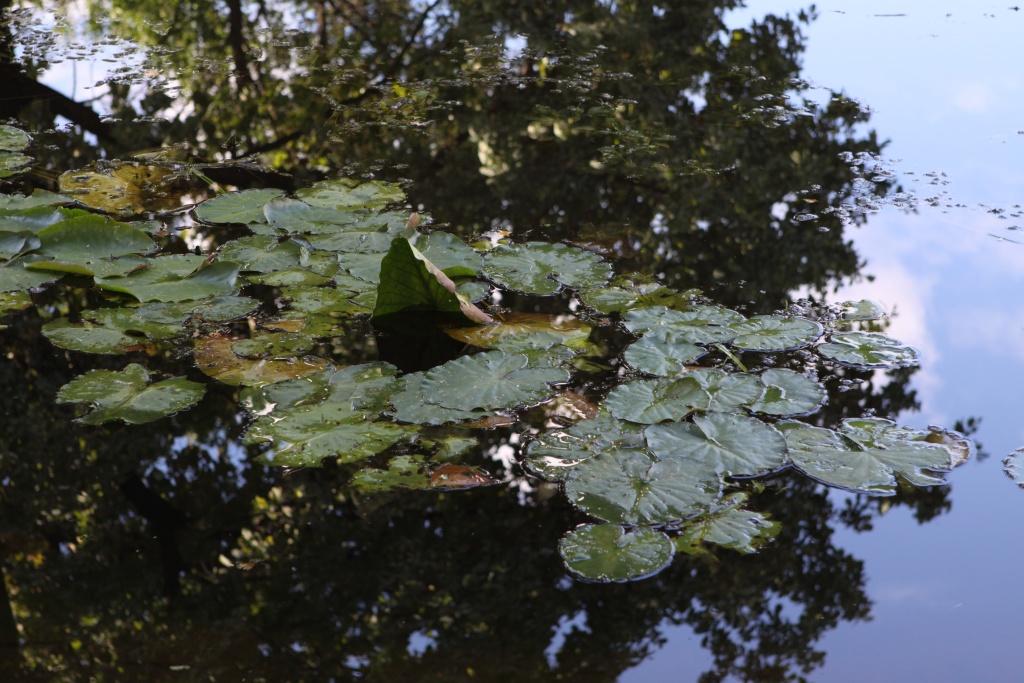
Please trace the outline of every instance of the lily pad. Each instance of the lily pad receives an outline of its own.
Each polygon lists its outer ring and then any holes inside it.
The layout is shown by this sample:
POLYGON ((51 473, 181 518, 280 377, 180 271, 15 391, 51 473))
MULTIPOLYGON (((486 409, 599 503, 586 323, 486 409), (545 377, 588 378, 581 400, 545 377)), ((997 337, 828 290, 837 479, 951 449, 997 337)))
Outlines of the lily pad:
POLYGON ((735 332, 735 337, 731 342, 733 346, 745 351, 776 352, 795 350, 806 346, 818 338, 823 333, 823 327, 817 322, 805 318, 764 315, 752 317, 742 322, 730 324, 730 328, 735 332))
POLYGON ((711 399, 710 395, 693 377, 683 377, 671 379, 641 380, 618 385, 609 393, 604 405, 615 417, 640 423, 652 424, 668 420, 679 420, 693 412, 707 409, 711 399))
POLYGON ((66 318, 59 318, 45 324, 42 329, 44 335, 55 345, 64 349, 97 354, 123 354, 146 343, 147 339, 170 339, 184 334, 185 330, 179 325, 148 321, 138 316, 136 309, 121 308, 84 311, 82 322, 74 323, 66 318))
POLYGON ((534 368, 528 367, 528 356, 500 351, 494 351, 470 356, 463 356, 431 370, 424 375, 422 386, 423 393, 428 402, 437 404, 443 407, 462 411, 503 409, 534 404, 550 398, 555 392, 551 384, 568 382, 569 374, 566 369, 545 367, 534 368))
POLYGON ((168 167, 134 162, 117 161, 97 163, 88 168, 64 173, 58 179, 60 191, 87 206, 109 213, 125 215, 139 214, 145 211, 161 212, 178 209, 182 206, 181 192, 174 188, 181 178, 168 167))
POLYGON ((461 277, 475 278, 481 270, 482 260, 481 255, 455 235, 440 231, 436 231, 424 236, 420 236, 415 242, 415 246, 422 254, 426 258, 449 277, 453 279, 461 277))
POLYGON ((229 337, 216 335, 196 340, 193 354, 197 365, 202 372, 226 384, 235 386, 239 385, 258 386, 306 376, 323 371, 330 366, 329 361, 318 357, 309 356, 300 358, 252 360, 240 357, 231 350, 235 341, 229 337))
POLYGON ((236 341, 232 346, 232 352, 245 358, 257 359, 266 358, 292 358, 305 355, 314 348, 315 342, 311 337, 298 333, 276 332, 265 332, 249 338, 236 341))
POLYGON ((705 349, 687 341, 678 341, 672 333, 652 333, 643 337, 626 348, 623 354, 623 360, 635 369, 648 374, 662 377, 680 375, 697 359, 706 354, 705 349))
POLYGON ((77 420, 86 424, 95 425, 119 419, 132 424, 140 424, 154 421, 192 406, 201 399, 205 391, 205 386, 179 377, 164 380, 151 385, 149 375, 141 365, 131 364, 123 371, 93 370, 77 378, 60 389, 57 396, 57 403, 85 403, 93 406, 93 410, 77 420))
POLYGON ((724 476, 741 477, 754 477, 764 475, 781 467, 787 460, 787 441, 778 430, 756 419, 733 413, 712 412, 694 417, 692 423, 676 423, 653 425, 645 430, 649 449, 661 460, 677 459, 701 465, 724 476))
POLYGON ((14 210, 19 211, 27 209, 72 203, 73 199, 64 195, 36 188, 30 196, 16 195, 0 195, 0 211, 14 210))
POLYGON ((398 455, 390 459, 386 470, 374 468, 364 468, 353 475, 350 486, 365 493, 381 493, 397 490, 414 490, 428 488, 430 480, 426 472, 426 464, 421 456, 398 455))
POLYGON ((489 416, 492 411, 478 410, 463 410, 448 408, 427 401, 427 396, 424 392, 423 383, 425 372, 406 374, 402 379, 402 388, 391 397, 392 408, 388 411, 398 420, 406 423, 436 425, 477 420, 489 416))
POLYGON ((217 224, 237 224, 260 223, 266 222, 264 207, 267 203, 284 195, 283 191, 275 189, 266 189, 260 188, 228 193, 207 200, 195 208, 195 216, 203 222, 217 224))
POLYGON ((762 396, 750 406, 752 411, 779 417, 793 417, 811 414, 819 409, 824 403, 827 396, 823 387, 812 379, 790 370, 773 368, 764 371, 759 377, 765 388, 762 396))
POLYGON ((871 425, 870 430, 875 436, 866 439, 864 425, 857 425, 857 421, 845 421, 838 432, 797 422, 786 421, 778 424, 779 429, 784 433, 794 465, 809 476, 824 483, 850 490, 890 496, 897 490, 897 474, 916 486, 940 485, 946 482, 942 474, 959 462, 945 444, 924 441, 928 433, 899 429, 889 421, 871 425), (857 442, 854 437, 860 437, 864 444, 873 444, 866 447, 857 442))
POLYGON ((729 412, 735 412, 739 409, 749 407, 764 394, 764 386, 756 376, 745 373, 729 374, 710 368, 691 371, 690 376, 699 380, 711 396, 711 402, 708 407, 708 411, 729 412))
POLYGON ((910 366, 918 364, 919 353, 916 349, 903 345, 897 340, 880 333, 870 332, 836 332, 831 335, 830 343, 823 344, 817 348, 820 355, 844 365, 857 368, 893 368, 910 366))
POLYGON ((454 283, 416 250, 406 238, 394 238, 391 249, 381 262, 381 280, 377 290, 377 297, 372 319, 375 325, 408 328, 408 313, 413 312, 430 312, 451 321, 491 322, 491 318, 471 303, 458 297, 454 283))
POLYGON ((718 306, 694 306, 684 311, 680 311, 659 306, 629 311, 624 317, 623 322, 627 329, 635 334, 642 335, 655 330, 664 338, 678 342, 684 341, 696 344, 709 344, 725 342, 734 338, 737 333, 729 326, 744 320, 742 315, 734 311, 718 306))
POLYGON ((701 550, 701 544, 711 543, 747 554, 755 553, 763 545, 777 535, 782 526, 777 522, 772 522, 762 513, 741 509, 748 499, 746 493, 737 493, 725 497, 720 502, 715 504, 708 513, 687 523, 682 534, 675 541, 675 547, 680 551, 695 554, 701 550))
POLYGON ((599 582, 621 582, 649 577, 667 567, 674 557, 673 543, 663 531, 647 528, 627 530, 617 524, 587 524, 570 531, 559 541, 559 552, 566 567, 573 574, 582 579, 599 582))
POLYGON ((579 295, 584 304, 596 310, 606 313, 622 313, 632 310, 657 306, 681 310, 693 307, 693 300, 701 293, 697 290, 687 290, 682 292, 666 287, 655 280, 646 276, 634 273, 616 276, 606 288, 582 290, 579 295))
POLYGON ((96 278, 95 282, 101 289, 128 294, 142 302, 156 301, 165 302, 196 301, 232 293, 236 290, 238 267, 229 262, 215 263, 203 267, 204 257, 188 255, 165 255, 147 259, 147 268, 136 271, 125 277, 96 278))
POLYGON ((355 222, 356 218, 350 213, 322 207, 316 207, 299 200, 282 197, 264 203, 263 212, 267 222, 274 231, 294 235, 308 235, 333 234, 343 230, 342 226, 355 222))
POLYGON ((566 245, 541 242, 528 242, 515 245, 500 245, 484 257, 484 271, 486 276, 504 288, 531 294, 544 295, 555 294, 563 285, 579 289, 603 286, 611 276, 611 266, 596 254, 579 248, 566 245))
POLYGON ((591 328, 579 320, 570 316, 556 316, 538 313, 512 312, 502 316, 500 320, 488 325, 444 329, 447 335, 459 341, 483 348, 496 348, 514 352, 532 349, 549 349, 556 345, 561 345, 576 348, 583 346, 590 334, 591 328))
POLYGON ((570 470, 565 479, 564 489, 567 496, 572 503, 588 514, 604 521, 630 525, 658 525, 678 522, 702 513, 719 497, 722 484, 719 475, 713 470, 698 463, 677 458, 659 461, 643 452, 630 452, 615 455, 603 454, 584 461, 570 470))
POLYGON ((865 299, 864 300, 848 301, 841 304, 842 316, 845 320, 854 321, 868 321, 883 318, 885 315, 884 307, 879 303, 873 300, 865 299))
POLYGON ((312 206, 334 209, 381 209, 391 203, 405 201, 405 193, 398 184, 377 181, 361 182, 346 178, 338 178, 319 182, 308 188, 300 189, 295 195, 312 206))
POLYGON ((35 271, 26 269, 24 258, 17 261, 8 263, 0 266, 0 293, 31 290, 56 281, 62 277, 64 273, 57 273, 46 271, 35 271))
POLYGON ((153 250, 157 246, 149 235, 128 225, 98 215, 85 215, 67 219, 40 230, 37 234, 40 244, 38 253, 45 258, 29 265, 31 269, 48 270, 100 277, 121 277, 146 266, 148 261, 138 256, 153 250))
POLYGON ((19 151, 28 146, 31 142, 31 136, 27 133, 17 128, 6 125, 0 125, 0 151, 6 152, 19 151))
POLYGON ((532 473, 547 480, 556 481, 561 480, 568 473, 569 469, 583 461, 601 454, 614 454, 644 449, 645 442, 642 426, 618 419, 603 410, 598 416, 578 422, 567 429, 550 431, 540 435, 527 446, 524 466, 532 473))

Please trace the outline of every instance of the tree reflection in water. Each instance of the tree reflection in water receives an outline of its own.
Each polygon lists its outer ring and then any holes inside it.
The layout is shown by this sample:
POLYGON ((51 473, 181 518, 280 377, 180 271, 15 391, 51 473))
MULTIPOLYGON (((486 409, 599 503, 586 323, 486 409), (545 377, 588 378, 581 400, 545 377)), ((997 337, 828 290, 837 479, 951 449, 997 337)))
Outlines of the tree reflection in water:
MULTIPOLYGON (((757 507, 783 524, 775 543, 752 557, 723 550, 677 560, 652 579, 623 585, 592 585, 567 579, 556 550, 559 536, 584 519, 547 486, 508 467, 509 485, 468 492, 367 496, 349 491, 342 466, 289 472, 253 464, 254 448, 243 448, 236 388, 211 383, 202 405, 144 428, 83 427, 53 401, 57 389, 85 370, 140 361, 169 374, 196 374, 189 356, 111 358, 58 351, 39 340, 42 321, 88 307, 90 292, 72 286, 38 294, 36 307, 3 329, 0 455, 3 482, 0 548, 7 597, 0 604, 5 679, 44 680, 462 680, 613 680, 657 647, 664 623, 691 624, 714 660, 703 680, 798 681, 823 661, 813 644, 840 622, 869 618, 862 563, 831 542, 837 525, 868 529, 879 502, 861 497, 843 504, 805 477, 781 475, 756 496, 757 507), (576 617, 587 625, 568 634, 552 665, 546 654, 558 625, 576 617)), ((210 178, 229 185, 300 185, 341 172, 410 179, 409 196, 462 235, 508 229, 517 238, 572 240, 602 249, 626 268, 659 275, 674 288, 701 287, 722 303, 761 313, 782 306, 800 286, 820 294, 836 280, 857 277, 858 259, 834 210, 850 200, 855 172, 839 153, 880 153, 874 133, 858 134, 869 115, 837 93, 823 107, 803 99, 808 87, 800 81, 801 25, 814 17, 768 17, 742 31, 725 32, 721 17, 739 2, 655 3, 430 2, 162 3, 89 2, 92 35, 112 34, 150 47, 147 77, 120 73, 107 84, 110 119, 37 83, 51 65, 44 51, 20 49, 36 40, 27 9, 10 15, 0 38, 0 78, 8 85, 0 107, 28 130, 45 131, 59 114, 75 124, 69 131, 38 135, 36 174, 9 181, 5 193, 46 185, 46 174, 141 148, 185 141, 201 159, 229 159, 258 152, 292 175, 208 170, 210 178), (812 227, 791 218, 810 211, 822 218, 812 227)), ((852 390, 832 386, 822 424, 871 411, 885 416, 917 408, 908 370, 891 371, 880 386, 872 373, 844 371, 852 390)), ((896 498, 925 521, 949 508, 946 489, 926 489, 896 498)), ((375 346, 358 334, 326 352, 346 364, 374 358, 375 346)), ((512 430, 497 429, 476 455, 480 462, 509 446, 512 430)))

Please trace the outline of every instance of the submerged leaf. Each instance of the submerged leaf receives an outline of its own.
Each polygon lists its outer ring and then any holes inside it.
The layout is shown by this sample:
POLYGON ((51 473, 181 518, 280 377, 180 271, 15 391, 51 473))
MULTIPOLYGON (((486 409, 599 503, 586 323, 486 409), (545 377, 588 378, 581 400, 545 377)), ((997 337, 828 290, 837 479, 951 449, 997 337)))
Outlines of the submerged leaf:
POLYGON ((57 396, 57 403, 85 403, 93 405, 94 409, 77 420, 86 424, 95 425, 119 419, 132 424, 147 423, 188 408, 200 400, 206 391, 204 386, 181 377, 176 377, 149 385, 149 375, 141 365, 131 364, 123 371, 93 370, 79 377, 60 389, 57 396))
POLYGON ((667 567, 674 557, 674 547, 668 536, 663 531, 647 528, 627 530, 616 524, 586 524, 570 531, 559 541, 559 552, 568 570, 582 579, 599 582, 621 582, 649 577, 667 567))

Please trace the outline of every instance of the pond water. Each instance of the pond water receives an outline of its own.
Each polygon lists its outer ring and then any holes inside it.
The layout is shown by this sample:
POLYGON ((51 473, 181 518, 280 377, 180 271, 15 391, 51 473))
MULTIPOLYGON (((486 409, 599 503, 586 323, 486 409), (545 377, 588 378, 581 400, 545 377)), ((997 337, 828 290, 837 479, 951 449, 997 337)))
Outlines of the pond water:
POLYGON ((0 158, 5 357, 0 444, 0 559, 6 592, 0 608, 3 680, 484 680, 675 681, 1016 680, 1014 617, 1021 595, 1012 525, 1024 498, 1002 461, 1024 443, 1019 422, 1024 218, 1019 203, 1022 81, 1011 49, 1022 18, 1017 8, 957 3, 821 3, 813 13, 793 3, 687 3, 686 10, 639 3, 426 3, 144 4, 113 2, 7 7, 0 54, 0 158))

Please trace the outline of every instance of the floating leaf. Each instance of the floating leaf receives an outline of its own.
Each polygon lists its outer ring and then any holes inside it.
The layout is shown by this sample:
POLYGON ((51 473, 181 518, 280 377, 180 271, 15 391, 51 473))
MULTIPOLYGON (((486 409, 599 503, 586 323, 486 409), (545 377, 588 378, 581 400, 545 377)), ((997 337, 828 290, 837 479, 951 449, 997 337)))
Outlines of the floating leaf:
POLYGON ((239 192, 226 193, 207 200, 195 208, 195 216, 203 222, 217 224, 237 224, 260 223, 266 222, 264 207, 267 203, 284 195, 283 191, 275 189, 261 189, 244 190, 239 192))
POLYGON ((388 204, 405 201, 405 194, 398 184, 378 181, 364 182, 346 178, 340 178, 318 182, 308 188, 300 189, 295 195, 310 205, 332 209, 381 209, 388 204))
POLYGON ((823 328, 819 323, 805 318, 765 315, 752 317, 744 321, 730 324, 730 328, 735 332, 735 338, 731 341, 734 347, 747 351, 776 352, 796 350, 810 344, 822 334, 823 328))
POLYGON ((214 263, 202 268, 204 257, 180 254, 159 256, 147 260, 147 267, 124 277, 96 278, 95 282, 101 289, 128 294, 142 302, 154 301, 171 302, 198 300, 233 293, 238 273, 237 266, 231 263, 214 263))
POLYGON ((753 411, 778 417, 793 417, 810 414, 818 410, 826 399, 825 390, 820 384, 805 376, 787 369, 767 369, 759 376, 765 388, 762 396, 750 406, 753 411))
POLYGON ((45 271, 37 271, 27 270, 24 266, 24 258, 17 261, 0 266, 0 292, 10 292, 34 289, 56 281, 64 274, 45 271))
POLYGON ((45 206, 12 211, 0 210, 0 230, 18 233, 29 232, 36 233, 45 228, 71 218, 95 215, 83 210, 58 208, 45 206))
POLYGON ((651 424, 668 420, 679 420, 695 411, 708 409, 711 397, 698 381, 690 376, 672 379, 643 380, 631 382, 617 386, 609 393, 604 405, 615 417, 640 423, 651 424))
POLYGON ((444 407, 427 401, 423 386, 424 372, 406 374, 402 379, 402 389, 391 396, 392 413, 397 420, 408 423, 436 425, 480 419, 488 416, 491 412, 480 410, 460 410, 444 407))
POLYGON ((139 316, 136 309, 120 308, 116 309, 102 309, 83 312, 83 322, 73 323, 66 318, 60 318, 47 323, 42 328, 43 333, 54 345, 65 349, 96 354, 122 354, 138 347, 149 339, 169 339, 184 334, 184 329, 179 325, 148 321, 139 316))
POLYGON ((700 545, 704 543, 712 543, 746 554, 754 553, 766 542, 777 535, 781 527, 780 523, 771 521, 761 513, 740 509, 747 502, 747 493, 736 493, 723 498, 720 502, 715 504, 707 514, 690 521, 684 528, 682 535, 675 540, 675 547, 680 551, 694 554, 700 551, 700 545))
POLYGON ((27 133, 14 127, 6 125, 0 125, 0 151, 6 152, 19 151, 27 147, 31 142, 31 136, 27 133))
POLYGON ((77 378, 60 389, 57 396, 57 403, 85 403, 94 405, 94 409, 77 420, 86 424, 95 425, 119 419, 132 424, 147 423, 188 408, 200 400, 206 391, 203 385, 178 377, 169 379, 149 385, 149 375, 141 365, 131 364, 123 371, 93 370, 77 378))
POLYGON ((712 400, 708 407, 708 411, 733 412, 740 408, 749 407, 764 394, 764 386, 756 376, 745 373, 728 374, 711 368, 706 368, 690 372, 690 376, 698 379, 711 396, 712 400))
POLYGON ((374 468, 366 468, 359 471, 354 474, 350 483, 352 487, 366 493, 380 493, 392 491, 397 489, 414 490, 427 488, 430 482, 426 469, 425 462, 421 456, 400 455, 390 459, 386 470, 374 468))
POLYGON ((338 288, 316 287, 284 287, 281 291, 282 297, 292 309, 314 315, 332 315, 346 317, 370 312, 370 308, 359 300, 360 292, 338 288))
POLYGON ((49 270, 101 277, 121 277, 146 266, 147 260, 137 256, 153 250, 157 246, 149 235, 126 224, 117 222, 105 217, 90 214, 67 219, 40 230, 37 234, 40 244, 38 252, 45 260, 30 263, 30 269, 49 270))
POLYGON ((649 577, 667 567, 675 556, 672 542, 664 532, 648 528, 627 530, 617 524, 587 524, 570 531, 559 541, 559 552, 568 570, 582 579, 600 582, 621 582, 649 577))
POLYGON ((698 463, 677 458, 658 461, 646 453, 633 451, 614 455, 602 454, 582 462, 569 471, 565 479, 565 493, 571 502, 585 512, 603 521, 631 525, 656 525, 674 523, 700 514, 718 498, 721 488, 721 479, 713 470, 698 463))
POLYGON ((459 341, 483 348, 496 348, 514 352, 532 349, 549 349, 557 344, 572 348, 582 346, 590 334, 591 328, 577 319, 570 316, 556 316, 538 313, 510 312, 493 324, 461 328, 451 328, 443 330, 447 335, 459 341))
POLYGON ((728 341, 735 337, 737 333, 729 326, 744 320, 743 316, 737 312, 718 306, 696 306, 684 311, 677 311, 660 305, 628 312, 623 319, 625 327, 635 334, 644 334, 656 330, 662 338, 699 344, 710 344, 728 341))
POLYGON ((11 260, 20 255, 38 249, 40 245, 40 241, 38 237, 32 234, 2 231, 0 234, 0 260, 11 260))
POLYGON ((380 326, 393 326, 408 329, 408 313, 413 312, 429 312, 453 321, 491 322, 491 318, 467 301, 463 301, 456 295, 454 283, 420 254, 405 238, 394 238, 390 250, 381 263, 381 281, 377 290, 377 297, 372 319, 374 324, 380 326))
POLYGON ((611 277, 611 266, 597 255, 585 250, 565 245, 540 242, 530 242, 516 245, 500 245, 484 257, 484 270, 488 278, 505 288, 532 294, 547 295, 556 293, 563 285, 579 289, 602 286, 611 277))
POLYGON ((304 355, 313 349, 315 342, 311 337, 302 334, 282 332, 264 332, 249 338, 236 341, 232 346, 233 353, 246 358, 256 359, 265 358, 291 358, 304 355))
POLYGON ((692 423, 676 423, 652 425, 645 430, 648 446, 653 453, 662 460, 677 459, 702 465, 724 476, 750 477, 763 475, 779 468, 786 462, 787 441, 776 429, 756 419, 732 413, 713 412, 694 416, 692 423))
POLYGON ((429 488, 440 490, 454 490, 496 485, 499 481, 480 468, 457 464, 447 463, 430 469, 429 477, 429 488))
POLYGON ((0 195, 0 211, 11 211, 9 210, 21 211, 27 209, 72 203, 73 199, 63 195, 37 188, 33 191, 32 195, 27 196, 17 195, 0 195))
POLYGON ((945 480, 941 474, 960 462, 944 444, 924 441, 928 433, 897 428, 890 420, 845 421, 838 432, 789 421, 777 424, 785 436, 793 463, 808 476, 827 484, 856 491, 886 495, 895 493, 898 474, 916 486, 942 485, 945 480), (858 444, 857 437, 868 447, 858 444))
POLYGON ((358 218, 350 213, 322 207, 316 207, 299 200, 281 197, 268 202, 263 207, 264 216, 273 230, 294 235, 307 235, 334 234, 343 230, 342 226, 355 222, 358 218))
POLYGON ((58 179, 60 191, 85 205, 105 212, 124 215, 138 214, 147 211, 171 211, 181 207, 181 192, 178 188, 180 177, 167 167, 133 162, 99 162, 88 168, 64 173, 58 179))
POLYGON ((614 454, 644 448, 645 442, 642 427, 616 418, 604 411, 594 418, 580 421, 567 429, 550 431, 540 435, 527 446, 524 466, 533 474, 552 481, 561 480, 570 468, 585 460, 600 454, 614 454))
POLYGON ((389 250, 393 239, 405 235, 408 213, 390 212, 354 214, 350 216, 355 222, 345 224, 330 231, 322 231, 311 235, 307 238, 311 246, 318 250, 337 252, 342 254, 361 253, 372 253, 383 254, 389 250))
POLYGON ((426 401, 451 409, 463 411, 480 410, 492 410, 530 405, 551 397, 555 392, 551 384, 568 382, 569 371, 559 368, 528 368, 529 359, 524 355, 495 351, 471 356, 463 356, 431 370, 424 375, 422 389, 426 401))
POLYGON ((648 276, 634 273, 616 276, 611 282, 609 287, 583 290, 578 294, 585 305, 605 313, 622 313, 627 311, 656 306, 684 310, 693 306, 693 299, 701 293, 697 290, 689 290, 682 292, 666 287, 648 276))
POLYGON ((421 236, 415 241, 415 246, 425 257, 450 278, 467 277, 475 278, 481 269, 482 261, 481 255, 455 235, 440 231, 435 231, 425 237, 421 236))
POLYGON ((852 321, 868 321, 882 318, 885 314, 884 309, 880 303, 872 300, 865 299, 856 301, 848 301, 841 304, 842 314, 844 319, 852 321))
POLYGON ((29 308, 33 303, 31 297, 28 292, 20 291, 14 292, 0 293, 0 316, 5 316, 29 308))
POLYGON ((311 356, 295 359, 253 360, 243 358, 233 353, 232 348, 235 341, 229 337, 216 335, 196 340, 193 353, 197 366, 206 374, 226 384, 258 386, 306 376, 323 371, 331 365, 327 360, 311 356))
POLYGON ((678 341, 672 333, 652 333, 629 345, 623 353, 623 360, 635 369, 645 373, 664 377, 678 375, 686 371, 687 366, 706 353, 705 349, 687 341, 678 341))
POLYGON ((200 321, 213 322, 226 322, 246 316, 255 311, 260 305, 259 301, 250 297, 236 296, 224 296, 201 302, 165 303, 149 303, 134 309, 138 317, 143 320, 167 324, 183 325, 188 318, 193 317, 200 321))
POLYGON ((899 341, 880 333, 870 332, 836 332, 831 335, 831 341, 818 347, 818 351, 822 356, 847 366, 858 368, 895 368, 916 365, 919 357, 919 352, 914 348, 902 345, 899 341))

